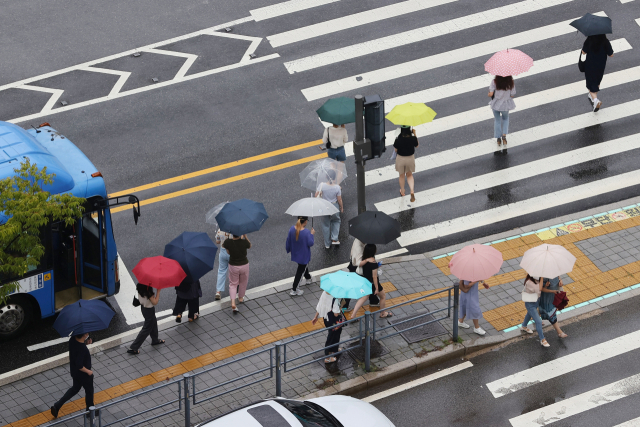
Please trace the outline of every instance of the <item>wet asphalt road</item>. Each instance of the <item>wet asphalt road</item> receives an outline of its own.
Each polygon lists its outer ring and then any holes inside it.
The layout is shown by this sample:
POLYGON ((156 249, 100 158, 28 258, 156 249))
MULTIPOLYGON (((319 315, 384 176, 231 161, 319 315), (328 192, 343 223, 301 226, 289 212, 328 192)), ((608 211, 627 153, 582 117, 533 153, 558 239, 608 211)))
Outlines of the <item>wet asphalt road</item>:
MULTIPOLYGON (((539 345, 536 336, 469 359, 473 363, 473 367, 377 401, 373 403, 398 427, 426 426, 433 427, 474 427, 481 426, 494 427, 511 426, 508 420, 531 411, 544 412, 547 406, 631 376, 640 373, 640 350, 634 350, 543 382, 498 398, 494 397, 486 387, 488 383, 635 331, 640 328, 639 307, 640 298, 636 297, 615 305, 603 314, 561 327, 570 336, 562 340, 552 331, 544 332, 551 347, 547 349, 539 345)), ((637 395, 631 395, 556 422, 544 424, 556 427, 610 427, 640 417, 640 408, 637 395)), ((462 359, 456 359, 359 394, 354 397, 362 398, 400 385, 445 368, 462 363, 462 359)))
MULTIPOLYGON (((640 46, 640 27, 633 21, 640 16, 640 5, 578 0, 513 18, 497 25, 487 24, 422 43, 409 45, 301 73, 288 74, 283 62, 510 4, 516 1, 459 1, 391 19, 276 48, 263 39, 256 52, 259 58, 277 52, 280 58, 165 87, 20 123, 24 127, 46 121, 80 147, 104 174, 109 193, 119 191, 318 139, 323 129, 314 112, 325 100, 306 101, 300 90, 356 73, 377 69, 572 18, 603 8, 616 24, 615 38, 625 37, 633 47, 640 46)), ((11 59, 0 64, 1 85, 249 16, 250 10, 275 1, 210 2, 206 1, 165 2, 87 6, 79 2, 65 5, 65 10, 43 0, 9 5, 0 21, 7 30, 0 40, 0 53, 11 59), (47 25, 35 25, 45 15, 47 25)), ((250 252, 251 272, 249 288, 293 276, 295 266, 284 253, 284 238, 294 219, 282 214, 292 202, 309 194, 297 185, 301 165, 143 206, 139 224, 134 226, 130 211, 113 214, 115 237, 122 260, 131 269, 141 258, 161 254, 165 245, 183 230, 213 232, 203 216, 215 203, 244 197, 263 202, 271 216, 261 231, 251 236, 254 247, 250 252)), ((615 155, 394 215, 405 231, 635 170, 639 149, 615 155)), ((619 137, 640 133, 638 117, 630 117, 528 145, 416 174, 417 190, 423 190, 619 137)), ((640 195, 640 185, 595 197, 408 247, 409 252, 418 253, 640 195)), ((342 0, 331 5, 267 20, 234 25, 234 34, 262 37, 397 2, 385 0, 342 0)), ((364 95, 379 93, 384 99, 476 76, 483 70, 483 57, 357 90, 364 95)), ((195 37, 162 48, 197 54, 196 72, 237 62, 249 43, 232 39, 195 37)), ((317 146, 135 193, 143 200, 318 154, 317 146)), ((97 66, 133 72, 124 89, 151 85, 152 76, 166 82, 182 64, 178 57, 144 54, 140 58, 127 57, 107 61, 97 66)), ((64 344, 28 353, 26 346, 57 338, 49 319, 35 325, 24 337, 0 345, 0 358, 12 361, 0 367, 0 373, 66 351, 64 344)), ((76 72, 33 83, 66 89, 63 98, 72 104, 105 95, 113 84, 115 76, 76 72)), ((587 112, 587 102, 574 97, 512 116, 510 133, 587 112)), ((476 142, 491 134, 491 118, 420 140, 419 156, 476 142)), ((0 119, 6 120, 36 112, 48 98, 38 91, 0 92, 0 119)), ((518 94, 528 94, 582 79, 574 65, 518 81, 518 94)), ((429 105, 442 117, 487 105, 485 92, 446 97, 429 105)), ((579 48, 584 38, 574 34, 527 45, 526 51, 536 60, 579 48)), ((325 251, 318 237, 309 268, 314 270, 346 261, 351 242, 343 226, 340 235, 343 246, 325 251)), ((355 165, 347 161, 349 177, 343 186, 344 223, 356 214, 355 165)), ((606 103, 617 104, 635 99, 640 91, 640 80, 608 89, 602 95, 606 103)), ((396 196, 397 182, 390 181, 367 188, 367 206, 396 196)), ((607 73, 639 65, 640 52, 634 48, 611 59, 607 73)), ((130 329, 113 298, 108 299, 118 313, 104 337, 130 329)), ((204 276, 202 304, 213 301, 215 274, 204 276)), ((172 308, 174 298, 163 295, 157 310, 172 308)), ((386 157, 368 163, 367 169, 391 164, 386 157)), ((378 249, 384 253, 401 247, 395 242, 378 249)))

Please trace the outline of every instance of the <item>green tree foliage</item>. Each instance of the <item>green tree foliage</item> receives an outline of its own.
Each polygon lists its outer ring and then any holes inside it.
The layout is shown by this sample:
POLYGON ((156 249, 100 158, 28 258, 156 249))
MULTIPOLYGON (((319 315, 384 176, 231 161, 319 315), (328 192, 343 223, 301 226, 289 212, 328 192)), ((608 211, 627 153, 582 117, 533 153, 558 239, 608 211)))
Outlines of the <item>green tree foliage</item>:
MULTIPOLYGON (((27 159, 15 171, 15 176, 0 181, 0 211, 10 219, 0 226, 0 282, 4 279, 18 279, 38 266, 45 249, 40 239, 40 230, 51 221, 64 221, 66 225, 71 225, 83 214, 85 199, 76 197, 70 194, 52 195, 48 191, 43 191, 42 187, 52 183, 55 174, 47 174, 46 167, 41 170, 27 159)), ((4 304, 10 294, 18 289, 18 283, 16 281, 0 284, 0 307, 4 304)))

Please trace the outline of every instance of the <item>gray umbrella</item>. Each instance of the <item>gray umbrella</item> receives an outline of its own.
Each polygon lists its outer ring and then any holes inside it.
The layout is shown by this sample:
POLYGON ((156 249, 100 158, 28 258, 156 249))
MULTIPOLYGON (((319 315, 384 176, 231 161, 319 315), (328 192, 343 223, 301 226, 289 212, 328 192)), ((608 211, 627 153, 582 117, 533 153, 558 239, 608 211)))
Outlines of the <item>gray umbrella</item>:
POLYGON ((582 17, 569 23, 569 24, 586 36, 605 34, 612 34, 612 23, 611 19, 607 17, 603 17, 587 13, 582 17))

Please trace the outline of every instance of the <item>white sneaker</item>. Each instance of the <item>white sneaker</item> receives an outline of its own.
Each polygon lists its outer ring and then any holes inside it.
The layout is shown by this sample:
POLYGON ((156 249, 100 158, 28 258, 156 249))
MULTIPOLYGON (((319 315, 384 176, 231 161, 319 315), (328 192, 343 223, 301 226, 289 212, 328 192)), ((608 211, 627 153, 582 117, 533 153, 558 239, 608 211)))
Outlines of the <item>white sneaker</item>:
POLYGON ((589 101, 593 108, 594 103, 592 98, 590 94, 588 92, 587 95, 589 101))
POLYGON ((340 245, 340 243, 337 239, 336 241, 332 241, 332 245, 340 245))
POLYGON ((594 102, 593 112, 595 112, 599 111, 600 107, 601 107, 602 103, 597 97, 593 102, 594 102))
POLYGON ((330 246, 325 246, 326 249, 330 249, 330 246))
POLYGON ((308 285, 312 284, 313 283, 312 279, 306 279, 306 280, 305 284, 308 285))
POLYGON ((485 332, 481 327, 479 328, 474 328, 474 333, 478 334, 479 335, 484 335, 486 334, 486 330, 485 332))
POLYGON ((295 291, 291 290, 289 294, 289 295, 294 296, 301 296, 305 292, 300 289, 299 289, 295 291))
POLYGON ((458 321, 458 326, 462 328, 469 329, 470 327, 469 325, 464 322, 462 322, 458 321))

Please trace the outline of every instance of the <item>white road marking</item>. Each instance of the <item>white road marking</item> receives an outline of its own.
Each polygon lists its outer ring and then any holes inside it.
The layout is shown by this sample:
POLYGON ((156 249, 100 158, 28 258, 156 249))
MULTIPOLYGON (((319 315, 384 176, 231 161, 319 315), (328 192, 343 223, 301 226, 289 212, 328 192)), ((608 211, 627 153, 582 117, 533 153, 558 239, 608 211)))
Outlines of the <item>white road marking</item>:
POLYGON ((104 73, 108 74, 119 75, 120 77, 107 96, 111 97, 120 92, 122 88, 131 74, 131 72, 116 70, 102 68, 96 67, 84 67, 78 69, 85 71, 104 73))
POLYGON ((186 60, 176 74, 172 80, 178 80, 184 77, 190 68, 198 57, 198 55, 180 52, 164 50, 154 48, 140 50, 143 52, 146 52, 156 54, 171 56, 186 58, 186 60))
POLYGON ((437 372, 418 379, 387 390, 362 399, 364 401, 370 403, 393 395, 410 389, 447 376, 471 367, 474 365, 471 362, 467 361, 457 365, 437 372))
POLYGON ((341 0, 292 0, 252 10, 249 11, 255 21, 260 21, 308 9, 336 2, 341 0))
MULTIPOLYGON (((516 109, 510 111, 510 115, 523 110, 534 108, 551 103, 578 96, 586 96, 586 90, 584 90, 584 82, 580 81, 516 98, 516 109)), ((489 107, 485 106, 441 118, 425 124, 415 127, 419 137, 430 135, 454 129, 493 118, 489 107)), ((640 66, 605 75, 600 88, 604 89, 635 81, 640 80, 640 66)), ((379 170, 369 172, 369 176, 375 181, 379 182, 397 178, 392 169, 393 165, 379 170)), ((386 132, 386 146, 392 146, 395 139, 395 130, 386 132)), ((429 156, 424 161, 430 162, 430 158, 437 156, 448 156, 452 154, 453 150, 446 151, 429 156)), ((352 143, 350 142, 344 146, 347 157, 353 154, 352 143)), ((553 134, 554 130, 545 130, 541 134, 553 134)), ((460 150, 466 150, 474 144, 467 146, 460 147, 460 150)), ((513 139, 509 138, 510 147, 513 139)), ((486 148, 482 154, 487 154, 486 148)), ((513 137, 517 133, 509 134, 513 137)))
POLYGON ((461 232, 496 223, 528 214, 586 199, 636 185, 640 185, 640 174, 637 170, 605 178, 597 181, 568 188, 517 202, 512 203, 443 222, 418 228, 404 232, 397 240, 404 247, 461 232))
MULTIPOLYGON (((389 112, 396 106, 408 102, 423 103, 427 104, 434 101, 486 88, 488 93, 489 84, 494 77, 490 74, 482 75, 435 87, 399 96, 385 100, 385 111, 389 112)), ((536 60, 533 67, 527 72, 520 74, 515 78, 519 81, 523 78, 559 69, 568 66, 575 65, 575 59, 578 55, 578 50, 569 52, 551 57, 536 60)), ((632 49, 632 47, 626 39, 621 39, 611 40, 612 47, 616 53, 632 49)))
POLYGON ((613 427, 640 427, 640 417, 638 418, 636 418, 615 426, 613 427))
MULTIPOLYGON (((498 51, 508 48, 514 48, 568 34, 574 33, 575 29, 568 24, 573 20, 568 20, 488 41, 460 48, 434 55, 359 74, 303 89, 302 93, 308 101, 329 97, 336 94, 353 91, 368 86, 393 80, 430 70, 466 61, 470 59, 491 55, 498 51)), ((601 11, 598 15, 604 15, 601 11)))
POLYGON ((266 37, 274 48, 289 44, 356 27, 418 11, 457 1, 458 0, 407 0, 402 2, 374 9, 367 10, 362 12, 307 26, 266 37))
POLYGON ((121 256, 118 253, 118 263, 120 282, 120 291, 114 297, 124 316, 127 324, 130 325, 144 321, 140 308, 132 306, 133 297, 137 295, 136 284, 124 263, 121 256))
POLYGON ((391 214, 448 200, 501 185, 526 179, 586 162, 640 148, 640 133, 562 153, 530 162, 476 176, 416 193, 416 201, 412 203, 405 197, 399 197, 374 204, 377 209, 387 214, 391 214))
POLYGON ((33 351, 52 346, 68 342, 69 341, 69 337, 64 337, 57 339, 56 339, 26 347, 28 351, 33 351))
POLYGON ((635 0, 620 0, 620 1, 622 4, 627 3, 635 0))
POLYGON ((23 89, 49 93, 53 94, 52 95, 47 102, 41 111, 49 113, 59 99, 64 91, 60 89, 56 89, 27 85, 27 84, 16 87, 18 89, 23 89))
POLYGON ((521 2, 492 9, 408 31, 364 42, 306 57, 283 63, 288 71, 292 74, 368 55, 373 53, 395 48, 430 39, 494 22, 500 22, 506 19, 573 1, 574 0, 526 0, 521 2))
POLYGON ((640 349, 640 331, 636 331, 608 341, 601 343, 553 360, 516 373, 492 382, 486 385, 496 399, 503 396, 569 373, 634 350, 640 349))
POLYGON ((640 373, 615 382, 598 388, 597 388, 548 406, 530 412, 511 419, 509 421, 513 427, 537 427, 555 422, 592 409, 635 394, 640 392, 640 373))

